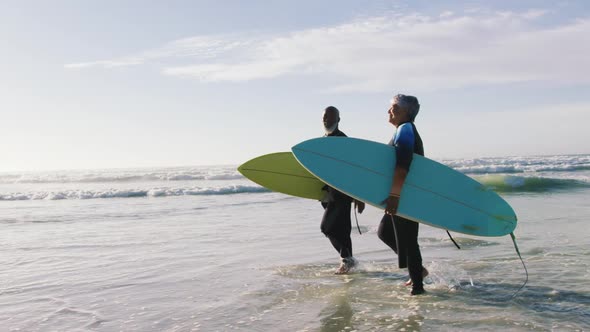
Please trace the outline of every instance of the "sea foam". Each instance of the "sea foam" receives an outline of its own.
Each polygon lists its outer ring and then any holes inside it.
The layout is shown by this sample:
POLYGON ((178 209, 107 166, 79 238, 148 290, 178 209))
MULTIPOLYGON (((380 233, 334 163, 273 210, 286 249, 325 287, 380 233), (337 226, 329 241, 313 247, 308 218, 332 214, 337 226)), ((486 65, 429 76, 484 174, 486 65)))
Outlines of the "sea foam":
POLYGON ((41 191, 21 193, 14 193, 0 194, 0 201, 35 200, 52 200, 75 199, 93 199, 116 198, 153 197, 190 196, 223 195, 249 193, 256 193, 269 192, 269 190, 259 186, 230 185, 229 186, 214 188, 162 188, 140 189, 117 189, 95 190, 73 190, 51 191, 41 191))

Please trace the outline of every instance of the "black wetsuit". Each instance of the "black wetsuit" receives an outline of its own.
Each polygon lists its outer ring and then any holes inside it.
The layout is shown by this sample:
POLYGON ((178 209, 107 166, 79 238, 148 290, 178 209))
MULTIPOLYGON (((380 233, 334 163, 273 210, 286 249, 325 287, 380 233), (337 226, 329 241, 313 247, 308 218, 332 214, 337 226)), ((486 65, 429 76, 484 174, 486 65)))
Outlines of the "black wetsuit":
MULTIPOLYGON (((414 288, 422 289, 423 285, 422 270, 423 270, 421 253, 418 243, 418 223, 398 216, 393 216, 393 224, 392 221, 392 216, 384 213, 378 229, 378 235, 380 239, 398 254, 398 262, 399 268, 404 268, 408 267, 409 272, 414 288)), ((409 170, 413 154, 414 153, 424 156, 424 151, 422 141, 414 124, 410 122, 399 125, 395 136, 388 144, 396 147, 396 155, 397 165, 409 170)))
MULTIPOLYGON (((326 185, 323 189, 327 191, 326 198, 321 205, 325 208, 321 224, 321 230, 329 239, 333 246, 339 253, 341 258, 352 257, 351 226, 351 220, 350 215, 352 198, 326 185)), ((327 136, 347 136, 341 131, 337 129, 327 136)))

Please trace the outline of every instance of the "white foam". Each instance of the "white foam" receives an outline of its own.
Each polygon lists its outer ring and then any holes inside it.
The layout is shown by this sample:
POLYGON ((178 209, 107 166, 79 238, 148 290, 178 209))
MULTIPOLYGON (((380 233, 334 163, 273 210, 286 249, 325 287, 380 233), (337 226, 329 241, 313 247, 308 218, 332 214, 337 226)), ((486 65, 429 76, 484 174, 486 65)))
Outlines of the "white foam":
POLYGON ((10 173, 0 174, 0 183, 17 184, 67 183, 123 183, 127 182, 174 181, 217 180, 225 180, 242 179, 243 177, 234 166, 225 166, 223 167, 178 168, 142 169, 112 170, 71 171, 38 172, 10 173))
POLYGON ((442 160, 441 162, 459 171, 469 174, 517 173, 561 172, 569 172, 581 170, 590 170, 590 155, 572 155, 570 156, 549 156, 517 157, 488 158, 470 159, 442 160))
POLYGON ((33 200, 52 200, 75 199, 94 199, 144 197, 168 197, 172 196, 203 195, 221 195, 247 193, 255 193, 268 192, 268 190, 259 186, 233 185, 228 186, 204 188, 195 187, 189 188, 169 188, 133 189, 117 189, 95 190, 73 190, 51 191, 41 191, 22 193, 16 193, 0 194, 0 201, 33 200))

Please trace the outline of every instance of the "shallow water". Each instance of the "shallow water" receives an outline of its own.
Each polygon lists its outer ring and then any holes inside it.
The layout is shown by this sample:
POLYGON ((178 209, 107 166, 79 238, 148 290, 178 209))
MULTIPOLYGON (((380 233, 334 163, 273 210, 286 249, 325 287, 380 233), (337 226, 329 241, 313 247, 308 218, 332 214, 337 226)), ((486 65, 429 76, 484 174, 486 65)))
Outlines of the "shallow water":
MULTIPOLYGON (((322 211, 318 202, 254 190, 233 194, 231 190, 209 194, 75 199, 0 200, 0 258, 0 323, 6 331, 313 331, 505 331, 582 331, 590 329, 590 255, 588 223, 590 216, 590 189, 579 187, 538 192, 519 191, 503 194, 518 214, 517 241, 529 272, 529 281, 525 288, 512 298, 525 279, 524 269, 508 236, 499 238, 477 238, 453 234, 461 249, 456 249, 444 231, 427 226, 420 227, 420 241, 425 265, 431 273, 426 282, 427 295, 412 297, 404 284, 408 271, 397 269, 395 256, 375 235, 381 212, 370 207, 358 217, 363 235, 353 229, 353 246, 360 265, 351 275, 339 276, 332 274, 338 264, 338 255, 318 229, 322 211)), ((143 190, 163 185, 150 180, 132 184, 84 183, 86 191, 117 187, 121 193, 131 187, 143 190)), ((43 191, 33 183, 6 183, 0 186, 0 195, 43 191)), ((188 179, 172 185, 185 188, 211 188, 211 179, 188 179)), ((217 189, 251 185, 245 180, 229 176, 216 182, 217 189)), ((59 191, 78 184, 49 184, 59 191)))

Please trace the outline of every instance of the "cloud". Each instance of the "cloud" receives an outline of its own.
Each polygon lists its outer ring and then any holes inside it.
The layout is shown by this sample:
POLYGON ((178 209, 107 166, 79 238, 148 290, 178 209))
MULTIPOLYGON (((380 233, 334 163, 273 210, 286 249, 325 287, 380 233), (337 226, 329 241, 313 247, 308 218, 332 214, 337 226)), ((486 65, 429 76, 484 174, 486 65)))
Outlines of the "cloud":
POLYGON ((125 66, 140 65, 145 63, 145 60, 141 58, 123 58, 116 60, 106 60, 90 62, 75 63, 69 64, 64 65, 65 68, 70 69, 74 69, 85 68, 89 67, 98 66, 106 68, 120 67, 125 66))
POLYGON ((232 52, 237 53, 243 53, 253 43, 258 42, 255 38, 247 39, 242 36, 234 35, 218 36, 199 36, 181 39, 173 41, 159 48, 143 52, 136 55, 107 60, 73 63, 64 65, 65 68, 71 69, 75 69, 95 67, 110 68, 146 64, 154 62, 178 61, 184 59, 190 59, 194 61, 205 61, 223 56, 225 59, 229 59, 232 52))
POLYGON ((548 12, 541 10, 532 10, 524 13, 503 12, 491 13, 472 12, 468 14, 445 12, 435 16, 413 15, 392 15, 367 18, 339 25, 301 30, 278 36, 200 36, 174 41, 161 48, 133 56, 112 60, 67 64, 66 68, 111 67, 156 63, 162 66, 162 73, 166 75, 195 78, 204 82, 240 82, 262 79, 271 79, 289 75, 319 75, 348 83, 332 86, 327 89, 336 92, 359 91, 387 91, 403 82, 404 87, 415 89, 453 88, 477 84, 496 84, 531 81, 548 81, 560 83, 589 83, 590 77, 586 74, 590 68, 590 19, 582 19, 551 26, 538 24, 548 12))

